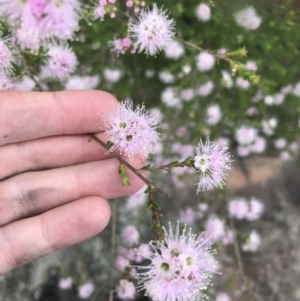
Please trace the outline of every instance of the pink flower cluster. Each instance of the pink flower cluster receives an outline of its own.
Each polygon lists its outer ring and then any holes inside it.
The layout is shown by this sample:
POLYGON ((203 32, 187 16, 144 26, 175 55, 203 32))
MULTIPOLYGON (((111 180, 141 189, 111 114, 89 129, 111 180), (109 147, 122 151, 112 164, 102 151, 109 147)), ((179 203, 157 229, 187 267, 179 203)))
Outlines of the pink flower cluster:
POLYGON ((64 41, 72 38, 74 33, 78 28, 78 23, 80 15, 80 5, 78 0, 48 0, 29 0, 25 1, 11 0, 0 0, 0 17, 6 19, 11 27, 16 29, 14 34, 15 40, 22 49, 30 49, 35 50, 41 45, 47 44, 52 40, 64 41))
POLYGON ((266 139, 258 135, 258 131, 256 128, 248 126, 242 125, 244 126, 239 127, 236 132, 235 135, 236 140, 239 144, 237 150, 238 155, 242 157, 248 156, 251 153, 261 153, 265 150, 266 146, 266 139))
POLYGON ((117 297, 122 300, 133 300, 135 296, 136 290, 134 285, 132 282, 125 279, 121 279, 119 282, 119 283, 116 288, 117 297))
POLYGON ((121 153, 131 158, 134 156, 138 156, 145 159, 154 149, 156 144, 160 137, 156 130, 157 125, 160 120, 158 114, 149 114, 146 110, 144 106, 138 107, 133 111, 133 107, 132 102, 122 102, 112 114, 104 115, 104 119, 106 124, 105 129, 110 138, 110 142, 114 145, 110 148, 110 152, 116 148, 118 148, 121 153))
POLYGON ((194 158, 194 164, 196 171, 200 173, 198 186, 197 193, 215 187, 222 186, 224 183, 224 179, 227 174, 227 172, 230 168, 230 164, 232 160, 230 155, 227 151, 227 147, 221 147, 220 145, 213 143, 208 138, 204 145, 201 139, 196 148, 196 155, 194 158))
MULTIPOLYGON (((124 54, 125 54, 128 49, 132 46, 132 42, 130 38, 128 37, 126 37, 122 39, 116 39, 112 41, 109 42, 109 46, 110 46, 112 51, 116 53, 117 55, 124 54)), ((132 48, 131 53, 135 53, 135 48, 132 48)))
POLYGON ((143 51, 147 54, 154 55, 161 50, 173 39, 174 35, 174 20, 168 18, 166 11, 157 8, 157 4, 153 4, 152 10, 148 10, 144 9, 139 12, 137 22, 131 22, 129 25, 129 29, 130 35, 134 42, 135 47, 141 52, 143 51))
POLYGON ((248 201, 247 201, 243 198, 232 200, 228 203, 228 211, 230 216, 237 219, 246 219, 250 221, 256 220, 260 218, 263 212, 264 208, 263 204, 257 199, 253 197, 248 201))
POLYGON ((46 65, 42 67, 41 73, 41 77, 44 78, 50 77, 57 78, 61 80, 67 79, 71 73, 75 70, 77 63, 77 58, 74 52, 70 48, 61 46, 50 46, 48 54, 49 54, 49 58, 47 61, 46 65))
POLYGON ((115 18, 115 13, 117 9, 117 7, 113 5, 116 1, 117 0, 99 0, 99 1, 98 5, 94 8, 94 17, 95 19, 99 19, 102 21, 103 21, 106 14, 109 13, 109 14, 111 18, 115 18))
POLYGON ((158 241, 151 243, 153 250, 148 257, 150 264, 147 266, 138 266, 138 272, 137 278, 141 284, 139 290, 145 289, 146 294, 155 301, 170 301, 179 300, 183 301, 196 300, 200 300, 204 295, 203 291, 210 282, 212 275, 216 270, 217 265, 213 257, 214 252, 211 249, 211 242, 203 237, 192 234, 191 229, 188 232, 185 226, 180 235, 179 222, 177 225, 175 235, 170 225, 168 231, 164 228, 165 240, 163 243, 158 241))

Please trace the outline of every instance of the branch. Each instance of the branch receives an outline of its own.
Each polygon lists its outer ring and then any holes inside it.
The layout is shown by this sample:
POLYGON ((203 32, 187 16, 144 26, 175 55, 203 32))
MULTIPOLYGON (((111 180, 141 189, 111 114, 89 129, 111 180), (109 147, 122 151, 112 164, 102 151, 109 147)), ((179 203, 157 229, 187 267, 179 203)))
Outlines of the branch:
POLYGON ((33 80, 36 85, 37 89, 42 92, 43 90, 43 89, 38 79, 32 74, 31 73, 29 70, 28 65, 27 67, 27 62, 25 58, 22 53, 22 55, 21 56, 23 64, 25 70, 25 74, 26 74, 33 80))
MULTIPOLYGON (((255 301, 257 301, 257 299, 254 294, 252 290, 249 286, 249 283, 244 271, 243 263, 242 262, 241 255, 236 235, 234 235, 234 245, 235 253, 237 260, 238 264, 238 268, 240 272, 242 280, 244 283, 246 287, 247 294, 250 300, 255 301)), ((230 216, 230 225, 231 227, 234 231, 236 234, 236 229, 234 225, 233 219, 230 216)))
MULTIPOLYGON (((109 154, 110 153, 116 158, 124 165, 129 169, 145 183, 149 186, 155 189, 155 191, 159 192, 159 193, 168 198, 170 198, 170 196, 165 192, 159 188, 147 179, 140 174, 140 172, 125 160, 118 154, 115 152, 111 150, 109 150, 109 154)), ((94 134, 90 134, 92 139, 94 140, 106 149, 106 144, 94 134)))
POLYGON ((211 54, 216 57, 220 59, 222 59, 228 62, 229 63, 233 62, 232 61, 232 60, 225 56, 214 52, 213 51, 204 49, 190 42, 185 41, 179 38, 177 38, 178 41, 186 45, 196 49, 202 52, 206 52, 211 54))

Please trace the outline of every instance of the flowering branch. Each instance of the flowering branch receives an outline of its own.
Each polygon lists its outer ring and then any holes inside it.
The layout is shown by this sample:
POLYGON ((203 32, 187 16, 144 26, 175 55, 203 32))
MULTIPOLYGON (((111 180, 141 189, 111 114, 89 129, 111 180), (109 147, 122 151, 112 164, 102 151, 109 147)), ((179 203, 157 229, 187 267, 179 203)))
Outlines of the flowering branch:
MULTIPOLYGON (((109 154, 110 153, 124 165, 129 169, 136 175, 145 183, 153 189, 161 194, 166 197, 169 198, 170 196, 165 192, 159 188, 147 179, 141 175, 140 171, 139 170, 135 168, 125 160, 118 154, 112 150, 109 150, 109 154)), ((107 149, 107 145, 100 139, 94 134, 90 134, 92 139, 94 140, 106 149, 107 149)))
POLYGON ((240 72, 242 76, 250 80, 253 84, 257 84, 260 80, 260 76, 257 75, 253 72, 246 69, 245 65, 230 58, 233 57, 244 57, 247 55, 247 51, 245 47, 237 49, 236 51, 226 53, 224 54, 214 52, 216 51, 208 50, 204 49, 192 43, 179 38, 175 39, 180 42, 201 52, 209 53, 210 54, 219 59, 225 60, 225 61, 229 63, 233 74, 235 74, 237 70, 238 71, 240 72))

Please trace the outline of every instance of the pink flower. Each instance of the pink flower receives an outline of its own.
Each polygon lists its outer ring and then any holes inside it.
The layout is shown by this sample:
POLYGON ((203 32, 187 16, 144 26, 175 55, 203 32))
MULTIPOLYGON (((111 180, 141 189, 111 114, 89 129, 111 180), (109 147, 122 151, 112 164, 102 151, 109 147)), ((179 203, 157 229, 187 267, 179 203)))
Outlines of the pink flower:
POLYGON ((227 295, 229 294, 224 293, 220 293, 219 295, 218 293, 216 300, 214 301, 229 301, 231 300, 229 296, 227 295))
POLYGON ((247 126, 242 126, 236 131, 236 135, 235 136, 238 143, 242 145, 247 145, 252 144, 255 140, 257 136, 257 129, 247 126))
POLYGON ((206 123, 209 125, 215 125, 220 121, 222 116, 222 112, 219 105, 215 104, 211 104, 213 105, 208 106, 207 110, 207 114, 206 123))
POLYGON ((71 277, 67 277, 69 278, 61 279, 60 278, 59 285, 60 289, 66 290, 64 289, 70 289, 72 286, 73 281, 71 277))
POLYGON ((248 205, 245 199, 241 198, 242 199, 232 200, 228 203, 228 211, 230 216, 235 218, 238 219, 242 219, 246 217, 249 209, 248 206, 248 205))
POLYGON ((206 212, 208 210, 208 206, 207 203, 202 203, 198 204, 198 209, 202 212, 206 212))
POLYGON ((222 186, 224 183, 224 178, 227 176, 227 172, 230 168, 230 164, 232 160, 230 155, 227 151, 227 147, 222 147, 214 143, 208 139, 204 145, 201 140, 195 148, 197 154, 194 158, 194 165, 196 169, 200 174, 197 192, 206 190, 215 187, 222 186))
POLYGON ((139 13, 138 18, 138 22, 130 22, 129 27, 130 35, 134 41, 134 45, 140 52, 145 51, 146 54, 150 55, 154 55, 161 50, 173 39, 174 35, 174 19, 168 19, 167 13, 161 9, 158 9, 156 4, 153 4, 152 10, 142 9, 139 13))
POLYGON ((222 137, 219 138, 214 141, 214 143, 220 145, 222 147, 228 147, 230 146, 230 142, 228 138, 222 137))
POLYGON ((181 91, 181 98, 185 101, 191 101, 193 98, 195 94, 193 90, 194 89, 188 88, 190 89, 185 89, 181 91))
POLYGON ((126 54, 125 53, 131 45, 132 43, 131 39, 127 37, 126 37, 122 39, 116 39, 108 43, 111 48, 111 50, 117 54, 117 55, 124 54, 126 54))
POLYGON ((210 238, 212 241, 216 242, 221 239, 225 234, 224 222, 223 221, 219 219, 219 217, 215 215, 211 215, 205 224, 205 236, 210 238))
POLYGON ((20 82, 18 82, 15 88, 16 90, 23 91, 32 91, 35 87, 36 84, 35 83, 31 78, 25 75, 20 82))
POLYGON ((240 88, 244 90, 247 90, 250 86, 250 82, 247 80, 241 77, 238 77, 236 80, 236 85, 240 88))
POLYGON ((197 216, 193 209, 189 207, 184 210, 180 210, 179 215, 179 221, 182 223, 192 224, 195 220, 197 216))
POLYGON ((122 231, 121 234, 123 241, 127 243, 127 244, 131 246, 133 245, 137 245, 139 240, 139 233, 135 226, 131 225, 127 225, 122 231))
POLYGON ((251 152, 251 147, 249 146, 241 146, 240 144, 237 148, 237 155, 241 157, 245 157, 248 156, 251 152))
POLYGON ((264 210, 264 207, 262 203, 257 199, 253 197, 250 200, 250 208, 246 215, 246 219, 250 220, 251 221, 256 220, 260 218, 264 210))
POLYGON ((95 7, 94 10, 94 18, 97 19, 101 19, 99 20, 103 21, 105 16, 106 12, 105 8, 101 5, 99 5, 95 7))
POLYGON ((280 138, 274 141, 274 146, 277 147, 275 148, 280 150, 284 148, 285 148, 287 144, 287 140, 284 138, 280 138))
POLYGON ((83 299, 88 299, 92 294, 94 290, 94 284, 92 283, 87 283, 83 285, 82 284, 79 288, 78 286, 78 296, 83 299))
POLYGON ((150 244, 141 244, 136 250, 136 255, 137 253, 135 260, 135 262, 139 262, 138 263, 145 259, 149 257, 151 253, 151 249, 149 245, 150 244))
POLYGON ((72 50, 66 47, 60 46, 53 46, 49 48, 49 56, 50 56, 47 63, 43 68, 42 73, 46 78, 47 76, 56 78, 62 80, 66 79, 75 69, 78 62, 76 56, 72 50))
POLYGON ((0 90, 11 90, 15 89, 16 83, 11 80, 13 79, 9 78, 6 74, 0 72, 0 90))
POLYGON ((249 6, 238 12, 234 15, 236 22, 239 26, 243 27, 250 30, 254 30, 258 28, 260 25, 262 20, 261 17, 258 16, 254 8, 250 6, 249 6))
POLYGON ((33 0, 22 1, 14 0, 10 1, 6 0, 0 0, 0 15, 7 19, 11 26, 18 29, 15 31, 16 40, 22 49, 29 49, 36 50, 39 46, 51 43, 53 39, 63 41, 73 38, 74 32, 78 29, 78 25, 80 13, 80 5, 78 0, 61 0, 58 6, 57 1, 33 0), (32 42, 30 37, 34 40, 32 42))
POLYGON ((263 153, 261 152, 265 151, 266 147, 266 139, 262 137, 258 136, 257 136, 254 142, 250 147, 251 151, 255 153, 263 153))
POLYGON ((145 158, 147 157, 149 153, 152 153, 159 138, 159 135, 156 131, 157 124, 160 120, 157 114, 150 114, 146 111, 144 106, 138 107, 133 111, 133 106, 131 101, 126 103, 121 103, 116 109, 114 113, 104 116, 106 123, 105 129, 107 134, 110 136, 110 141, 114 144, 109 150, 114 150, 117 146, 121 153, 129 157, 138 156, 145 158))
POLYGON ((209 95, 212 91, 214 89, 214 85, 212 81, 207 81, 206 83, 200 86, 199 87, 197 93, 198 91, 198 95, 205 97, 209 95))
POLYGON ((213 257, 213 253, 211 250, 211 243, 208 239, 204 239, 200 236, 193 235, 191 230, 187 231, 185 226, 181 235, 178 222, 175 233, 175 235, 170 224, 169 231, 164 228, 165 237, 164 242, 155 241, 151 243, 153 250, 148 258, 150 262, 149 266, 139 266, 138 269, 140 271, 137 277, 141 284, 140 289, 145 289, 146 293, 151 299, 169 301, 179 300, 184 301, 200 299, 204 294, 202 291, 210 282, 212 275, 216 270, 216 263, 213 257))
POLYGON ((254 71, 252 72, 256 72, 258 68, 256 63, 252 61, 248 61, 245 66, 247 70, 254 71))
POLYGON ((253 107, 249 107, 247 111, 250 116, 253 116, 258 114, 258 112, 257 108, 253 107))
POLYGON ((12 64, 14 60, 14 55, 12 49, 10 49, 9 45, 9 41, 10 40, 1 38, 1 31, 0 34, 0 69, 1 73, 3 70, 4 72, 9 74, 10 73, 12 68, 12 64))
POLYGON ((257 251, 257 250, 261 243, 261 239, 257 232, 256 231, 252 231, 250 234, 249 238, 247 240, 242 246, 242 250, 246 252, 253 252, 257 251))
POLYGON ((235 235, 235 234, 233 230, 226 230, 224 237, 222 238, 222 242, 225 246, 226 245, 233 243, 235 235))
POLYGON ((133 283, 125 279, 121 279, 119 282, 119 283, 116 288, 117 297, 122 300, 133 300, 135 296, 136 291, 135 287, 133 283))
POLYGON ((206 22, 210 20, 211 18, 211 11, 210 7, 206 4, 204 3, 202 3, 198 5, 196 9, 196 15, 197 19, 203 22, 206 22))
POLYGON ((35 28, 27 28, 23 25, 21 25, 21 27, 16 30, 15 33, 14 38, 16 42, 20 47, 23 50, 29 49, 30 50, 35 51, 39 48, 40 44, 39 31, 35 28))
POLYGON ((128 268, 130 265, 130 263, 128 259, 120 255, 115 259, 115 260, 114 264, 117 269, 122 272, 124 272, 126 268, 128 268))
POLYGON ((171 41, 165 45, 164 49, 165 55, 168 58, 176 60, 180 58, 180 57, 184 55, 185 50, 182 44, 175 40, 173 41, 171 41))
POLYGON ((197 67, 200 72, 204 72, 208 71, 212 69, 215 63, 215 59, 214 56, 206 52, 201 52, 196 58, 197 61, 196 64, 197 67))
POLYGON ((75 75, 69 77, 65 84, 65 89, 68 90, 88 90, 96 88, 100 81, 100 77, 98 76, 83 76, 75 75))

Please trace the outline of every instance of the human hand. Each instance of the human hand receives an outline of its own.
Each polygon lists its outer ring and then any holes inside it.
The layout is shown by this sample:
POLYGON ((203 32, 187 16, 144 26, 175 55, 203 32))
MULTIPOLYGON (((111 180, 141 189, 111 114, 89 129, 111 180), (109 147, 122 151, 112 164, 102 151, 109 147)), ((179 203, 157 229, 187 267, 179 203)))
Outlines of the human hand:
MULTIPOLYGON (((118 173, 119 161, 111 156, 106 150, 93 140, 89 141, 88 133, 96 133, 99 138, 105 140, 105 135, 101 130, 105 126, 99 115, 112 112, 118 104, 114 97, 106 92, 96 91, 32 92, 14 92, 0 91, 0 259, 0 275, 18 266, 56 250, 79 243, 101 232, 106 226, 110 217, 110 207, 105 199, 113 198, 131 194, 142 188, 143 182, 131 172, 127 171, 131 186, 123 186, 118 173)), ((144 165, 140 159, 133 159, 129 163, 138 168, 144 165)))

